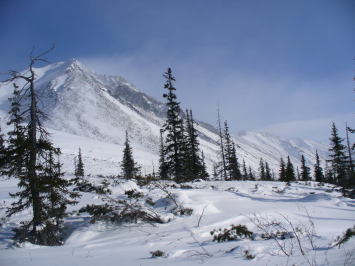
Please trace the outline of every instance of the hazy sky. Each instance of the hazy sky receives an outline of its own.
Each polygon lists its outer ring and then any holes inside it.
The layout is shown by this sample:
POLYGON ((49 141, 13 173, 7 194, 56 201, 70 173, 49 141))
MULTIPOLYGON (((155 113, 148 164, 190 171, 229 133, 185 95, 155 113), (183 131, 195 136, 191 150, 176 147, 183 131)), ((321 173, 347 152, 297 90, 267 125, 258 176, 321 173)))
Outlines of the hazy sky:
POLYGON ((147 94, 162 100, 164 80, 162 74, 170 67, 176 80, 177 96, 183 109, 192 108, 195 118, 216 125, 216 111, 218 102, 223 119, 228 121, 232 133, 237 134, 239 130, 262 131, 272 132, 285 138, 302 137, 328 142, 333 120, 344 138, 345 121, 355 127, 354 87, 355 49, 355 1, 272 0, 218 1, 181 0, 173 1, 64 0, 58 1, 42 0, 2 0, 0 4, 0 73, 9 70, 22 70, 28 67, 28 57, 34 45, 38 54, 50 48, 54 41, 56 48, 46 57, 53 63, 76 58, 88 68, 102 74, 121 76, 147 94))

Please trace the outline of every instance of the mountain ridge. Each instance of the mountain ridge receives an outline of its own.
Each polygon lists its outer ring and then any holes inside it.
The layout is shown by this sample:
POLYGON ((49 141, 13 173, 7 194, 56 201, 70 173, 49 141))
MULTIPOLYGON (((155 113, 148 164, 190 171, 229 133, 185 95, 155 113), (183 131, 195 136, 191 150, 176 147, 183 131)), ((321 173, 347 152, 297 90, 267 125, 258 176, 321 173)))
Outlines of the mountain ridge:
MULTIPOLYGON (((114 144, 123 145, 126 130, 128 131, 136 148, 154 155, 158 154, 160 130, 164 122, 167 108, 165 103, 144 93, 120 76, 110 76, 98 74, 88 69, 74 58, 66 62, 62 62, 35 69, 37 76, 35 83, 36 88, 42 99, 44 110, 51 119, 44 122, 48 128, 67 133, 114 144)), ((280 158, 289 155, 295 166, 299 166, 301 154, 305 155, 307 161, 312 167, 315 162, 315 151, 317 150, 322 160, 326 158, 328 148, 326 144, 315 141, 298 138, 286 140, 272 133, 262 133, 243 131, 232 137, 237 146, 237 154, 240 165, 243 160, 256 171, 261 157, 270 164, 271 168, 277 171, 280 158)), ((196 126, 200 139, 201 147, 204 152, 210 170, 218 158, 218 132, 213 126, 201 121, 196 120, 196 126)), ((8 84, 2 88, 8 91, 8 95, 0 94, 0 108, 3 112, 7 112, 4 103, 12 92, 12 85, 8 84)), ((183 111, 182 117, 186 116, 183 111)))

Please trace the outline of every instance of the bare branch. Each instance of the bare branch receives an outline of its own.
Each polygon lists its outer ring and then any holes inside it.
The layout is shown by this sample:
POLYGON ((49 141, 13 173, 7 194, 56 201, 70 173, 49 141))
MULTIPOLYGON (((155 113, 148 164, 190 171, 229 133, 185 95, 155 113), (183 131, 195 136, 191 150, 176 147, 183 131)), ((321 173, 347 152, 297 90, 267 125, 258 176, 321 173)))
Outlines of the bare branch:
POLYGON ((209 201, 209 203, 204 207, 202 212, 199 218, 197 227, 201 226, 200 225, 200 222, 203 216, 205 210, 209 205, 211 201, 209 201))
POLYGON ((51 48, 43 53, 35 57, 32 57, 32 54, 34 50, 34 46, 33 49, 30 55, 32 61, 33 60, 44 61, 48 63, 45 59, 40 59, 41 57, 48 53, 55 48, 55 44, 53 43, 51 48))
POLYGON ((199 252, 198 251, 199 255, 204 255, 209 257, 213 257, 213 255, 202 246, 200 242, 196 239, 193 233, 191 231, 191 235, 194 239, 197 244, 201 247, 204 252, 204 253, 199 252))

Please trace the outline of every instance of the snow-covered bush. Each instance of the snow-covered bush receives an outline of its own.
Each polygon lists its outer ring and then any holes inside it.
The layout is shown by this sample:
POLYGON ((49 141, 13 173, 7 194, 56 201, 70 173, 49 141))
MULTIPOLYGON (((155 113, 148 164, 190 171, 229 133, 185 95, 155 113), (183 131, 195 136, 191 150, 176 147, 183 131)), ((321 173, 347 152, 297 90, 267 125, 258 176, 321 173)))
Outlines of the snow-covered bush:
POLYGON ((152 256, 152 258, 163 257, 164 256, 164 252, 160 250, 155 250, 157 251, 152 251, 150 252, 152 256))
POLYGON ((247 250, 244 251, 245 257, 247 260, 253 260, 255 257, 256 256, 252 254, 247 250))
POLYGON ((182 215, 191 216, 193 214, 193 210, 192 208, 184 207, 186 208, 182 207, 178 209, 173 212, 174 215, 182 215))
POLYGON ((248 230, 246 225, 240 225, 242 224, 236 225, 236 226, 232 224, 230 229, 226 228, 222 230, 221 228, 217 230, 215 229, 209 233, 213 236, 213 241, 222 242, 228 241, 232 241, 243 238, 248 238, 252 239, 253 233, 253 232, 248 230))

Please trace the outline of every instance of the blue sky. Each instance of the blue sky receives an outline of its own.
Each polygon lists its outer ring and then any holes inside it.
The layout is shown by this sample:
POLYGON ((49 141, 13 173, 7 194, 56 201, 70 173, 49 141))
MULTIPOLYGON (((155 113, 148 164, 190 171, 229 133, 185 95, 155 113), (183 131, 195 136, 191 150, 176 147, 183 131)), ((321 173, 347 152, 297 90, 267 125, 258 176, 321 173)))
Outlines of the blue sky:
POLYGON ((10 70, 24 70, 28 65, 28 55, 34 45, 36 51, 41 52, 51 47, 53 41, 56 47, 47 57, 52 63, 76 58, 87 67, 101 74, 120 75, 144 92, 162 100, 164 79, 162 75, 168 67, 172 68, 176 81, 177 95, 182 108, 192 108, 195 118, 216 125, 217 102, 223 118, 228 121, 232 133, 237 134, 239 130, 268 131, 286 138, 303 137, 328 142, 332 120, 336 123, 340 133, 344 136, 345 121, 355 127, 354 87, 355 49, 355 0, 329 1, 292 0, 288 1, 255 0, 245 1, 171 1, 63 0, 59 1, 37 0, 0 1, 0 73, 10 70))

